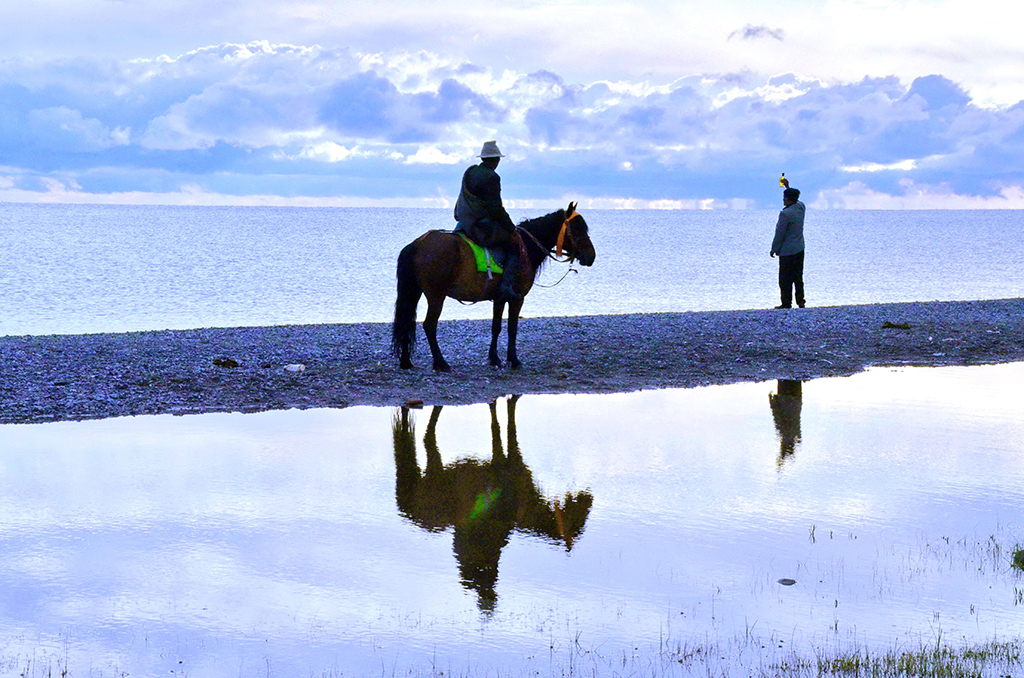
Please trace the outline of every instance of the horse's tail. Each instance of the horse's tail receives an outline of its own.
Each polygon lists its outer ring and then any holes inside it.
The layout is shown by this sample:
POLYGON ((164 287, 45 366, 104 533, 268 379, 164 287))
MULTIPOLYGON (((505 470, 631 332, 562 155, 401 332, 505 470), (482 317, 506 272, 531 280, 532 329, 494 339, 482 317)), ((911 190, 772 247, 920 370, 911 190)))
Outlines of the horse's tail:
POLYGON ((415 347, 416 331, 416 310, 422 291, 416 276, 414 261, 417 243, 413 242, 403 248, 398 258, 397 267, 397 297, 396 297, 391 349, 395 357, 399 359, 401 367, 406 368, 411 367, 411 356, 415 347))

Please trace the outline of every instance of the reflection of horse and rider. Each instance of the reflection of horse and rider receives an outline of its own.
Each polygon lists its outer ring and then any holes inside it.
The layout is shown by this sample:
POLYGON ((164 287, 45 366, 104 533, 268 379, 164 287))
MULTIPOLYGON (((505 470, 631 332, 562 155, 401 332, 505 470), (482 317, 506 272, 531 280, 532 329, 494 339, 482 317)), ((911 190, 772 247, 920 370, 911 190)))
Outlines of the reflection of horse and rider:
POLYGON ((582 533, 592 504, 592 495, 586 491, 567 493, 561 498, 548 500, 536 485, 531 472, 521 457, 516 433, 515 408, 519 396, 510 396, 507 401, 508 453, 503 450, 495 402, 490 403, 492 446, 490 460, 460 459, 447 465, 443 464, 436 440, 436 428, 442 406, 433 406, 423 442, 426 454, 426 468, 421 470, 417 461, 414 422, 408 407, 397 410, 392 425, 396 468, 396 501, 401 514, 425 530, 436 532, 454 528, 454 549, 463 586, 476 592, 478 607, 484 611, 492 611, 495 605, 499 558, 513 531, 533 535, 563 546, 569 552, 582 533))

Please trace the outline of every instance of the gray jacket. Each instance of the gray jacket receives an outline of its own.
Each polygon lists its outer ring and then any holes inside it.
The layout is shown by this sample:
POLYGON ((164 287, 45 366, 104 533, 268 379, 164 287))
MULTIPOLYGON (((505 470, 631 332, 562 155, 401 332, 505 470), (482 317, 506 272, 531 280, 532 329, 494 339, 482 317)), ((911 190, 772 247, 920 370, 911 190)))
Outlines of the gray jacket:
POLYGON ((805 250, 803 230, 805 207, 802 202, 798 201, 781 210, 776 228, 773 242, 771 248, 771 254, 775 255, 786 256, 797 254, 805 250))

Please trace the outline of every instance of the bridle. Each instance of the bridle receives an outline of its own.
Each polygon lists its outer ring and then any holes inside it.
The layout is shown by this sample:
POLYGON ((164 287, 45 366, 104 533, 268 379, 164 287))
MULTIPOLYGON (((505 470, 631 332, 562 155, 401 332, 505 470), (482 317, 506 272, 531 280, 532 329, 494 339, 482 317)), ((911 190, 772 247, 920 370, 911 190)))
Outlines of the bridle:
MULTIPOLYGON (((558 257, 562 256, 563 245, 566 235, 568 235, 574 253, 576 249, 575 244, 575 239, 568 227, 570 222, 580 215, 573 210, 571 213, 566 215, 556 240, 556 256, 555 260, 559 261, 558 257)), ((574 257, 567 256, 568 258, 562 261, 572 261, 574 257)))
POLYGON ((580 216, 577 212, 573 211, 570 213, 566 214, 556 239, 555 254, 545 247, 533 234, 526 230, 517 226, 517 229, 520 233, 528 235, 540 249, 546 251, 546 256, 557 262, 563 263, 566 262, 572 263, 576 260, 574 254, 568 254, 570 249, 575 254, 576 248, 576 240, 572 232, 568 227, 571 221, 580 216), (567 244, 568 248, 563 259, 563 248, 564 250, 567 244), (568 243, 565 242, 568 237, 568 243))

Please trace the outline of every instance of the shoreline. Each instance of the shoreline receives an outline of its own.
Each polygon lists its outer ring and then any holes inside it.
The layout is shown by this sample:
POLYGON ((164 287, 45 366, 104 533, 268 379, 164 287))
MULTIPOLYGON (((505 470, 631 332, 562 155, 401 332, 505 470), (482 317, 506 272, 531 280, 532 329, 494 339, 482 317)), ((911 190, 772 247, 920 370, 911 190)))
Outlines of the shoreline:
MULTIPOLYGON (((0 424, 54 422, 152 414, 185 414, 323 407, 398 406, 415 399, 427 405, 481 403, 509 394, 611 393, 773 380, 848 376, 875 366, 936 366, 992 364, 1024 360, 1024 298, 957 302, 913 302, 781 310, 770 309, 567 317, 524 317, 520 322, 518 349, 523 366, 520 370, 495 369, 487 364, 490 320, 441 321, 437 335, 452 372, 438 375, 430 367, 430 354, 418 322, 414 370, 400 370, 390 354, 390 323, 331 324, 151 331, 114 334, 0 336, 0 424)), ((498 351, 504 357, 504 327, 498 351)))

